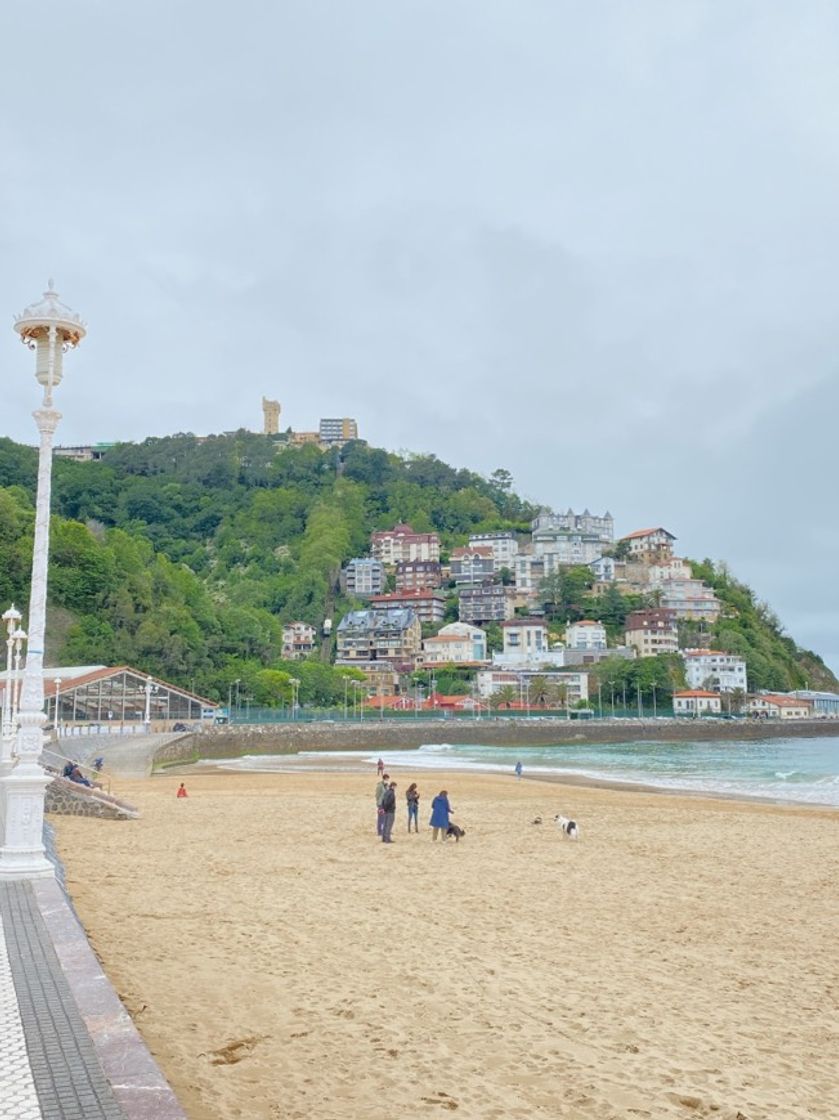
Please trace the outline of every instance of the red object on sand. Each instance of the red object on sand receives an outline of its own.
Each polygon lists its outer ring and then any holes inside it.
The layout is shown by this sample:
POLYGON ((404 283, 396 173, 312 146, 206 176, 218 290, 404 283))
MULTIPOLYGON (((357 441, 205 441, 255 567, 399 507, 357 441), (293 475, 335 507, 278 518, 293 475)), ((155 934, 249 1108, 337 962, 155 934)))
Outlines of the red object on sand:
POLYGON ((188 797, 187 791, 183 783, 182 783, 178 789, 176 794, 177 798, 184 798, 188 797))

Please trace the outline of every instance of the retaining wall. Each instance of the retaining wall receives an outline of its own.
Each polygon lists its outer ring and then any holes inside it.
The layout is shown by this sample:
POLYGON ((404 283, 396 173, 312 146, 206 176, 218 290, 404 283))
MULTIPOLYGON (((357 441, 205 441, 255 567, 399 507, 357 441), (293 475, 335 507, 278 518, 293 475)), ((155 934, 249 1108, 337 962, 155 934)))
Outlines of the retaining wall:
POLYGON ((570 721, 562 719, 511 719, 386 721, 372 719, 347 723, 297 723, 274 725, 237 725, 212 728, 182 738, 154 754, 154 766, 254 754, 278 754, 325 750, 377 750, 391 748, 410 748, 432 743, 472 744, 514 746, 583 742, 757 740, 778 737, 839 736, 839 720, 811 720, 790 722, 707 720, 570 721))

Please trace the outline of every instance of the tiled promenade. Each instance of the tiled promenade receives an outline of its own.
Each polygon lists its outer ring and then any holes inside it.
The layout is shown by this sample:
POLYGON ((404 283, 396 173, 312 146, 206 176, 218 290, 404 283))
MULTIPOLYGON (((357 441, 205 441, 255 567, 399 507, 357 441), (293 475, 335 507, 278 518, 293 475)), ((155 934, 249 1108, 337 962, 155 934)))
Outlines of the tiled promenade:
POLYGON ((185 1116, 100 967, 58 881, 0 882, 0 1120, 185 1120, 185 1116))

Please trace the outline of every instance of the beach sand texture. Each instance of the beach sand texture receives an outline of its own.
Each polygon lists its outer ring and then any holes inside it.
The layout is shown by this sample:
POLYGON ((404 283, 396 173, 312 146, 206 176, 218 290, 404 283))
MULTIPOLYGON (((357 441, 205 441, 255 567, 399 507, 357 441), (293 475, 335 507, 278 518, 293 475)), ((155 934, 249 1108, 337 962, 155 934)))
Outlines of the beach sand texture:
POLYGON ((839 1115, 839 814, 573 787, 494 776, 393 773, 400 785, 395 843, 388 848, 375 839, 373 775, 218 773, 186 774, 189 800, 175 801, 179 775, 121 783, 119 793, 141 805, 142 820, 118 823, 54 817, 72 898, 109 975, 192 1120, 373 1120, 454 1115, 471 1120, 717 1117, 721 1120, 828 1120, 839 1115), (467 835, 461 843, 433 844, 427 826, 431 796, 445 786, 467 835), (404 789, 416 777, 423 796, 419 837, 405 832, 404 789), (563 840, 551 822, 559 810, 581 821, 581 841, 563 840))

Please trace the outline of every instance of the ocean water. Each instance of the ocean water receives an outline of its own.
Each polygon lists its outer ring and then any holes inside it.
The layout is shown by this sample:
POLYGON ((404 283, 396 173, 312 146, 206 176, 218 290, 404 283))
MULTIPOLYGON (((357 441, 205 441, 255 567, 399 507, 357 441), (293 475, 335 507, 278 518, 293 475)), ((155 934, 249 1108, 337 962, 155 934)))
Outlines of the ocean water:
POLYGON ((429 744, 416 749, 381 750, 373 753, 356 751, 304 752, 294 756, 250 756, 213 763, 227 768, 258 771, 319 769, 319 760, 330 758, 330 766, 357 769, 360 763, 374 767, 380 755, 387 764, 417 771, 456 770, 512 773, 516 760, 521 760, 525 774, 572 775, 631 784, 641 784, 671 790, 823 805, 839 807, 839 737, 775 739, 760 741, 590 743, 511 747, 429 744))

